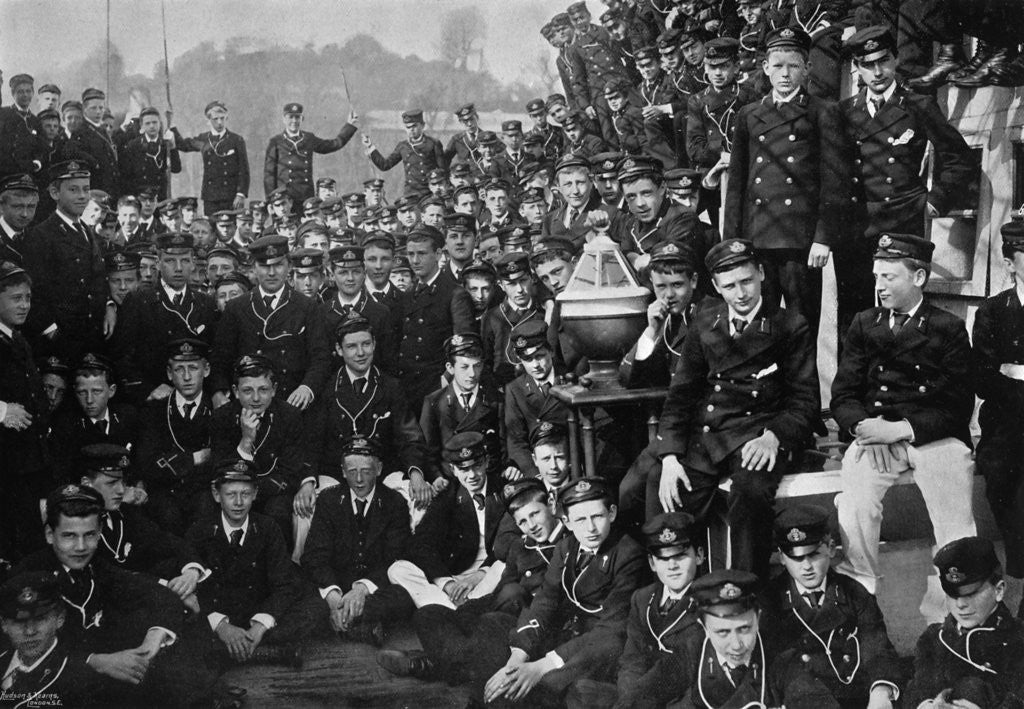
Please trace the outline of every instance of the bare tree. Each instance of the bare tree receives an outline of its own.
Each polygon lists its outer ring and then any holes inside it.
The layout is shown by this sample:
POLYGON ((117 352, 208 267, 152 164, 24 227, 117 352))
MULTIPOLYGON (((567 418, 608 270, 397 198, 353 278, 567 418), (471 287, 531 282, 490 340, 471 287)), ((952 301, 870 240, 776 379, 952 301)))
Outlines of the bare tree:
POLYGON ((439 51, 442 58, 458 69, 467 69, 470 56, 476 54, 482 63, 483 59, 482 41, 486 38, 487 28, 485 19, 479 9, 473 6, 467 6, 446 13, 442 19, 439 51))

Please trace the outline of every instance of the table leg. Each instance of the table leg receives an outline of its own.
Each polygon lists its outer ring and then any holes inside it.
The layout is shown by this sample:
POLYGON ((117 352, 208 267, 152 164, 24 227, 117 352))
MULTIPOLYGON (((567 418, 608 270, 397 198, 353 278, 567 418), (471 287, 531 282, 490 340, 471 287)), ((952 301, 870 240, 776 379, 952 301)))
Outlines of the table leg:
POLYGON ((568 407, 567 423, 569 440, 570 472, 573 478, 577 478, 581 477, 579 442, 579 423, 575 408, 568 407))
POLYGON ((584 473, 587 477, 596 475, 595 447, 594 430, 594 419, 593 417, 594 409, 581 407, 579 411, 579 415, 582 425, 582 439, 584 462, 584 473))

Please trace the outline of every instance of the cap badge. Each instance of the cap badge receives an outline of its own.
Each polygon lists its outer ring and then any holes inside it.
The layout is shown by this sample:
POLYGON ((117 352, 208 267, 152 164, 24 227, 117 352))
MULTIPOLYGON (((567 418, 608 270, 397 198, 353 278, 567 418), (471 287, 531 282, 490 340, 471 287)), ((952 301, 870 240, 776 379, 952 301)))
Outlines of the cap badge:
POLYGON ((592 488, 591 483, 585 480, 582 480, 577 483, 576 488, 577 492, 583 493, 588 491, 592 488))
POLYGON ((724 600, 734 600, 738 598, 742 595, 742 591, 739 587, 732 583, 725 583, 719 591, 719 597, 724 600))
POLYGON ((677 537, 676 533, 670 528, 663 529, 658 538, 661 543, 668 544, 676 541, 677 537))
POLYGON ((59 366, 61 363, 58 357, 52 356, 47 359, 47 365, 51 367, 59 366))
POLYGON ((192 354, 194 351, 194 347, 190 343, 186 342, 182 343, 179 349, 182 354, 192 354))
POLYGON ((33 603, 37 600, 38 596, 35 590, 30 587, 24 587, 18 597, 18 602, 24 605, 28 605, 33 603))
POLYGON ((746 246, 741 242, 735 241, 730 244, 729 249, 732 253, 737 254, 742 253, 746 250, 746 246))
POLYGON ((956 567, 950 567, 945 574, 945 579, 951 583, 957 584, 963 582, 967 576, 956 567))
POLYGON ((248 472, 248 467, 244 461, 238 461, 233 464, 231 468, 231 472, 245 473, 248 472))
POLYGON ((520 348, 525 348, 527 344, 527 341, 525 337, 521 336, 515 341, 515 347, 520 348))
POLYGON ((631 159, 627 159, 623 164, 623 168, 627 170, 633 170, 636 166, 636 162, 631 159))
POLYGON ((662 250, 662 254, 670 254, 668 255, 678 254, 680 251, 678 247, 675 243, 668 243, 662 250))
POLYGON ((514 494, 515 490, 515 486, 510 484, 503 487, 503 493, 506 498, 510 498, 514 494))
POLYGON ((685 176, 681 177, 679 181, 680 187, 691 187, 693 183, 690 177, 685 176))
POLYGON ((266 247, 265 252, 266 257, 276 257, 278 254, 278 250, 276 246, 272 245, 266 247))
POLYGON ((784 39, 791 39, 795 37, 795 33, 792 29, 787 27, 783 29, 780 33, 780 37, 784 39))
POLYGON ((461 334, 456 334, 451 337, 451 345, 456 347, 460 346, 464 344, 464 339, 461 334))
POLYGON ((459 454, 461 458, 465 459, 469 459, 472 455, 472 451, 468 448, 464 447, 459 454))
POLYGON ((893 242, 892 238, 888 235, 883 235, 879 240, 878 245, 882 248, 887 248, 892 246, 893 242))
POLYGON ((80 488, 76 485, 70 484, 61 489, 61 494, 65 496, 74 495, 80 493, 80 488))
POLYGON ((872 39, 865 42, 864 49, 869 52, 874 51, 879 47, 879 43, 876 40, 872 39))
POLYGON ((524 235, 525 231, 521 228, 517 228, 512 232, 512 236, 516 237, 520 237, 524 235))
POLYGON ((75 161, 71 161, 68 165, 68 170, 71 171, 78 171, 80 168, 79 164, 75 161))
POLYGON ((553 424, 549 421, 543 421, 539 427, 539 431, 544 432, 548 432, 553 429, 553 424))
POLYGON ((127 456, 123 456, 118 460, 118 465, 122 468, 128 468, 130 464, 130 460, 127 456))
POLYGON ((798 528, 794 527, 788 533, 786 537, 787 540, 793 543, 797 543, 805 541, 807 538, 807 534, 802 530, 798 528))

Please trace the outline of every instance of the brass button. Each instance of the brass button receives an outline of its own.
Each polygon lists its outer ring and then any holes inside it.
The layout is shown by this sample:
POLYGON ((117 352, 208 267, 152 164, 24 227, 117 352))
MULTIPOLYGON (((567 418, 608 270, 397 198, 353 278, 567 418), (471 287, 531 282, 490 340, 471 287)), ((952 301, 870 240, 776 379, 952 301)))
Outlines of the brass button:
POLYGON ((708 412, 713 412, 715 407, 714 406, 713 404, 708 404, 707 407, 706 406, 708 412))
POLYGON ((710 428, 709 426, 705 425, 704 427, 703 425, 702 431, 705 433, 709 433, 711 429, 710 428))
POLYGON ((796 134, 790 134, 788 138, 790 142, 795 142, 797 138, 795 135, 796 134))
POLYGON ((784 200, 784 204, 787 206, 789 206, 792 204, 792 200, 788 198, 784 200))

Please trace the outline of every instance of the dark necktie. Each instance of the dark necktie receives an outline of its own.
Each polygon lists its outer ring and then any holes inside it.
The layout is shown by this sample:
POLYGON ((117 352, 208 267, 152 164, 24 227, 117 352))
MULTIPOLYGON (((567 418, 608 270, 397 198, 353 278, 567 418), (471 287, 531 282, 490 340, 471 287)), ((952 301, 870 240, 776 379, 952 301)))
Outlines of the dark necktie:
POLYGON ((461 396, 463 400, 463 405, 464 409, 468 412, 470 408, 471 393, 462 393, 461 396))
POLYGON ((659 605, 659 612, 663 614, 669 613, 675 606, 680 599, 669 597, 659 605))
POLYGON ((90 237, 85 225, 80 222, 75 222, 76 229, 81 236, 91 245, 90 237))
POLYGON ((84 569, 70 569, 68 573, 73 584, 79 589, 83 586, 88 585, 89 577, 88 571, 84 569))
POLYGON ((745 319, 739 318, 733 318, 731 321, 735 331, 734 337, 738 338, 743 332, 749 323, 745 319))
POLYGON ((594 552, 583 550, 581 550, 578 557, 576 565, 577 576, 583 572, 589 565, 596 555, 594 552))
POLYGON ((107 422, 104 420, 98 420, 91 423, 95 432, 103 436, 107 436, 107 422))
POLYGON ((242 542, 242 538, 244 533, 242 529, 236 529, 231 532, 230 537, 230 543, 232 548, 237 550, 241 548, 242 542))
POLYGON ((870 101, 872 108, 872 117, 878 114, 885 100, 881 98, 871 98, 870 101))
POLYGON ((569 226, 571 227, 580 216, 580 211, 576 208, 571 208, 569 214, 569 226))
POLYGON ((196 407, 196 403, 191 402, 184 404, 184 420, 191 420, 193 411, 196 407))
POLYGON ((814 609, 818 609, 823 593, 820 591, 812 591, 801 594, 809 605, 814 609))
POLYGON ((356 509, 357 517, 361 520, 365 518, 366 513, 367 501, 362 499, 355 499, 356 505, 356 509))
POLYGON ((893 320, 892 331, 894 336, 898 336, 910 317, 909 314, 903 313, 893 313, 893 320))
POLYGON ((540 385, 542 392, 546 397, 550 394, 550 390, 552 385, 548 382, 545 382, 540 385))
POLYGON ((478 510, 483 510, 485 507, 485 500, 484 496, 480 493, 475 493, 472 497, 475 504, 478 510))
POLYGON ((749 668, 747 665, 738 665, 740 666, 729 668, 731 667, 726 666, 727 671, 734 684, 738 687, 745 679, 749 668))
POLYGON ((364 377, 358 377, 353 381, 353 385, 354 391, 357 396, 361 396, 365 392, 366 378, 364 377))
POLYGON ((172 301, 175 306, 181 306, 183 301, 184 291, 176 293, 173 297, 172 301))
POLYGON ((263 297, 266 307, 269 311, 273 309, 274 296, 271 295, 263 297))

